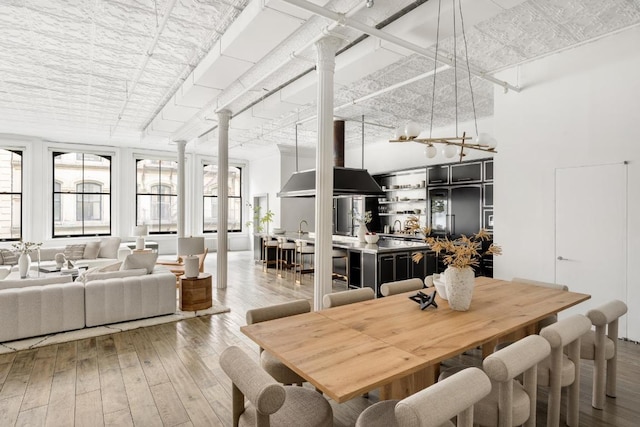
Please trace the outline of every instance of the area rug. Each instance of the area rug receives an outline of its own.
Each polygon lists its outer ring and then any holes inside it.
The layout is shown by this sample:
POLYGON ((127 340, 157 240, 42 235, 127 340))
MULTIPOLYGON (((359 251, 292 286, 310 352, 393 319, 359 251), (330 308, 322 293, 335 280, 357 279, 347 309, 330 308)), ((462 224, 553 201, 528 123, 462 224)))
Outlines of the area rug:
POLYGON ((48 345, 57 344, 131 330, 161 324, 179 321, 186 319, 203 316, 219 314, 229 312, 229 308, 222 305, 214 300, 212 307, 208 309, 199 311, 178 311, 172 314, 106 325, 86 328, 36 337, 23 339, 4 343, 0 343, 0 354, 10 353, 22 350, 31 349, 48 345))

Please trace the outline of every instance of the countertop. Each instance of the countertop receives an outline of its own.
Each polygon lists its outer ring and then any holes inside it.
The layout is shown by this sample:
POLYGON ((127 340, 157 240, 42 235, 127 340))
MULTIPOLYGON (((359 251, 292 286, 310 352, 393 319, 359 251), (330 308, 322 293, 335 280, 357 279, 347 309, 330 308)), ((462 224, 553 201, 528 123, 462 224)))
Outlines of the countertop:
MULTIPOLYGON (((360 242, 357 237, 333 235, 332 246, 336 248, 375 254, 430 249, 429 245, 422 241, 407 241, 396 239, 385 239, 381 238, 376 244, 368 244, 360 242)), ((300 234, 296 232, 287 232, 283 234, 269 234, 273 237, 284 237, 291 241, 297 240, 301 240, 311 244, 315 243, 314 233, 306 233, 300 234)))

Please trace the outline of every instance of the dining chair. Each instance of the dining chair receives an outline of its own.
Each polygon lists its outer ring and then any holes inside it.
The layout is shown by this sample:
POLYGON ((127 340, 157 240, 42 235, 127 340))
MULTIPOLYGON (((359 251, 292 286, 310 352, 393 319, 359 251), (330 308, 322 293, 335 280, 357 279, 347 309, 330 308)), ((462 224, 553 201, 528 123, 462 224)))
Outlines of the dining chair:
POLYGON ((547 414, 547 426, 560 426, 561 387, 569 387, 568 391, 566 425, 571 426, 579 426, 580 365, 580 341, 582 336, 590 330, 592 322, 585 316, 577 314, 561 320, 542 329, 540 335, 548 341, 551 347, 551 352, 550 356, 538 364, 537 380, 539 386, 545 386, 549 387, 547 414), (564 354, 565 348, 568 354, 564 354))
POLYGON ((457 415, 457 427, 471 427, 473 423, 473 405, 478 401, 489 394, 491 390, 491 382, 487 376, 481 369, 471 367, 459 372, 452 376, 412 395, 402 400, 387 400, 379 402, 365 409, 359 416, 356 422, 356 427, 433 427, 445 425, 453 425, 448 421, 457 415))
MULTIPOLYGON (((285 303, 249 310, 246 313, 246 323, 249 325, 257 323, 310 312, 311 308, 309 301, 301 299, 285 303)), ((287 384, 296 384, 301 385, 306 380, 289 368, 271 353, 260 348, 260 359, 262 368, 280 383, 287 384)))
POLYGON ((237 427, 267 427, 271 426, 288 427, 333 427, 333 414, 331 406, 323 395, 312 390, 301 387, 284 386, 277 382, 245 353, 236 346, 230 346, 220 354, 220 366, 232 382, 232 426, 237 427), (245 404, 245 397, 249 403, 245 404))
POLYGON ((618 325, 619 318, 627 313, 627 305, 619 300, 613 300, 589 311, 585 314, 590 320, 595 329, 588 332, 581 339, 580 358, 594 361, 592 397, 592 406, 597 409, 604 409, 605 395, 612 397, 616 397, 617 357, 618 325))
POLYGON ((325 309, 363 301, 367 300, 371 300, 375 298, 375 294, 372 288, 365 287, 364 288, 354 289, 324 295, 323 300, 323 305, 325 309))
POLYGON ((483 426, 510 426, 523 425, 532 427, 536 426, 537 376, 537 364, 550 355, 551 348, 547 340, 538 335, 530 335, 488 356, 483 362, 483 369, 492 382, 492 390, 487 396, 474 405, 474 422, 483 426), (513 378, 523 374, 523 384, 513 378))
POLYGON ((417 278, 409 279, 385 283, 381 285, 380 289, 380 293, 384 296, 388 296, 411 291, 417 291, 423 289, 424 285, 422 280, 417 278))

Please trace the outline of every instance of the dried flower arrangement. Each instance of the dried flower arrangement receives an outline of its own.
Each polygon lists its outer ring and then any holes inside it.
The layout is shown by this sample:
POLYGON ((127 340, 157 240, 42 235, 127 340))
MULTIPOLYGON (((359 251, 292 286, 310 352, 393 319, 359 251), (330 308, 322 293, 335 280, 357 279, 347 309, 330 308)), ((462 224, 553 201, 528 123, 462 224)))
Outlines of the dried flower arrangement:
MULTIPOLYGON (((444 264, 450 266, 462 269, 468 267, 474 267, 479 266, 479 260, 481 256, 492 254, 493 255, 501 255, 502 251, 501 247, 492 243, 486 251, 482 253, 482 242, 493 239, 491 235, 486 229, 481 229, 477 233, 470 237, 463 235, 457 239, 451 240, 447 237, 443 238, 435 238, 430 236, 431 232, 431 227, 419 227, 417 221, 409 224, 413 227, 414 232, 419 231, 423 233, 425 242, 438 254, 444 254, 442 259, 444 264)), ((413 261, 417 263, 423 258, 423 254, 418 252, 412 255, 413 261)))
POLYGON ((16 249, 14 250, 23 254, 28 254, 38 249, 43 244, 41 243, 29 242, 25 242, 21 240, 17 243, 13 243, 12 246, 16 249))

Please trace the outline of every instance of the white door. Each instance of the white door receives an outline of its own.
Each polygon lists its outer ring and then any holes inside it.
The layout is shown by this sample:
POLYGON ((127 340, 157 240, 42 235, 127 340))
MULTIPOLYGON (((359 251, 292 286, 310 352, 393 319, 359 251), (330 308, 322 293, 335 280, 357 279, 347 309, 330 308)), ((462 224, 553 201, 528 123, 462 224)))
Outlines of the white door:
MULTIPOLYGON (((614 164, 556 169, 556 254, 556 283, 568 285, 571 291, 587 293, 592 296, 590 300, 562 313, 564 314, 585 313, 588 309, 602 304, 612 299, 619 299, 627 303, 627 191, 626 164, 614 164)), ((620 337, 627 337, 626 316, 621 319, 619 331, 620 337)))

